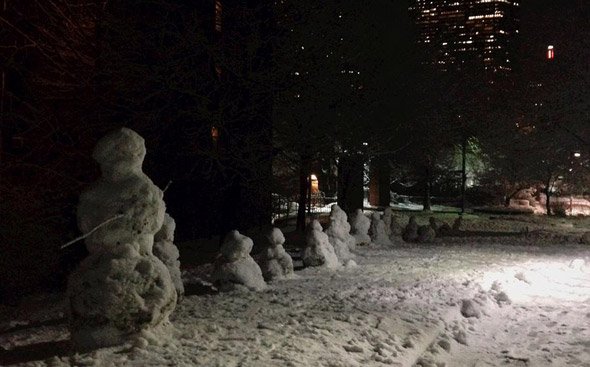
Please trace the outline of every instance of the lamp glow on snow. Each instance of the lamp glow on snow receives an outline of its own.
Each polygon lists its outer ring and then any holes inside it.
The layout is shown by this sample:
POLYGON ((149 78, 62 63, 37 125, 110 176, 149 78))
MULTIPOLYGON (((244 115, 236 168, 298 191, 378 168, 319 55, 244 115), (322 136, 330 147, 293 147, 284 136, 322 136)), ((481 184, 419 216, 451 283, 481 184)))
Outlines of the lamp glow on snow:
POLYGON ((506 293, 512 301, 520 303, 538 303, 587 302, 590 298, 590 266, 583 258, 575 258, 568 261, 545 261, 521 264, 521 266, 505 267, 485 273, 481 284, 484 289, 500 289, 506 293))

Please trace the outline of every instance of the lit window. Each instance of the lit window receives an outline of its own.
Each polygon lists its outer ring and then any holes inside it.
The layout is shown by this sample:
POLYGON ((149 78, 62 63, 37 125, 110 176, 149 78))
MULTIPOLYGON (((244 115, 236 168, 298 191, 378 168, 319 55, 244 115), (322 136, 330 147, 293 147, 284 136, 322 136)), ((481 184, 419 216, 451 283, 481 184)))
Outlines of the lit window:
POLYGON ((553 45, 549 45, 547 48, 547 59, 549 60, 553 60, 555 56, 554 50, 554 46, 553 45))

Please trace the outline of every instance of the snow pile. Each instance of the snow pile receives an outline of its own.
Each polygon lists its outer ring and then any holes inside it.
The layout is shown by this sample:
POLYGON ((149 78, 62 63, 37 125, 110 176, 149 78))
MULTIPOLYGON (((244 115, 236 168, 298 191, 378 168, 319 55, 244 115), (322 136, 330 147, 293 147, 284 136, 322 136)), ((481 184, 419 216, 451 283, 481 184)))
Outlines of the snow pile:
POLYGON ((382 219, 381 220, 381 215, 377 212, 373 212, 371 218, 371 225, 370 230, 371 238, 372 242, 379 246, 392 246, 393 244, 390 239, 387 233, 387 229, 386 225, 382 219))
POLYGON ((435 234, 438 234, 439 228, 439 226, 435 218, 431 216, 430 218, 429 216, 429 223, 430 227, 434 230, 435 234))
POLYGON ((338 205, 334 205, 331 210, 330 217, 330 222, 329 227, 324 231, 328 236, 330 243, 331 243, 338 258, 343 264, 354 257, 350 252, 350 250, 355 248, 356 242, 355 238, 350 233, 351 227, 347 220, 347 215, 338 205))
POLYGON ((68 291, 70 306, 70 320, 71 338, 75 348, 88 349, 119 344, 143 332, 159 329, 168 323, 168 317, 176 306, 177 297, 169 272, 164 264, 152 254, 154 235, 163 224, 165 209, 162 192, 142 171, 142 165, 146 152, 144 140, 132 130, 122 128, 102 138, 94 149, 93 157, 100 165, 102 174, 99 180, 81 195, 78 210, 78 222, 82 233, 88 233, 105 222, 110 221, 88 236, 85 240, 89 255, 69 278, 68 291))
POLYGON ((266 289, 266 284, 263 278, 261 269, 250 255, 253 245, 253 241, 249 238, 241 234, 236 230, 232 230, 225 238, 220 250, 221 255, 215 265, 215 268, 212 275, 212 279, 219 288, 224 291, 231 290, 244 286, 251 290, 259 291, 266 289))
POLYGON ((433 229, 431 225, 423 225, 425 226, 420 226, 418 229, 418 237, 416 241, 420 243, 427 243, 431 242, 435 239, 436 235, 436 233, 434 229, 433 229))
POLYGON ((388 207, 384 210, 382 219, 384 223, 387 236, 389 237, 393 234, 392 231, 392 226, 394 219, 393 212, 391 207, 388 207))
POLYGON ((386 231, 391 241, 394 241, 394 237, 402 235, 404 229, 402 225, 398 222, 398 218, 394 215, 391 207, 389 207, 384 210, 383 216, 383 220, 385 224, 386 231))
POLYGON ((415 242, 418 238, 418 225, 416 221, 416 217, 414 216, 409 217, 409 222, 404 229, 403 233, 402 234, 402 239, 406 242, 415 242))
POLYGON ((435 219, 434 217, 430 217, 429 219, 428 217, 428 222, 434 231, 437 237, 443 236, 447 236, 451 234, 451 226, 444 222, 440 222, 435 219))
POLYGON ((394 236, 401 236, 403 232, 404 228, 398 221, 398 218, 394 215, 391 220, 391 226, 390 224, 391 232, 390 239, 391 237, 392 241, 394 236))
POLYGON ((263 252, 260 262, 263 278, 268 281, 294 276, 294 271, 293 262, 291 257, 285 250, 283 246, 285 242, 285 237, 279 228, 274 228, 267 234, 268 246, 263 252))
POLYGON ((371 242, 371 238, 368 234, 369 229, 371 225, 371 221, 364 215, 362 209, 357 209, 354 216, 352 216, 351 221, 351 234, 355 239, 356 245, 367 245, 371 242))
POLYGON ((323 232, 320 223, 316 220, 312 221, 306 230, 306 246, 303 251, 302 258, 304 265, 308 267, 321 266, 331 269, 338 268, 340 264, 333 247, 329 240, 328 235, 323 232))
POLYGON ((162 227, 155 235, 155 242, 153 248, 154 255, 162 261, 167 268, 169 272, 177 294, 179 302, 184 297, 184 286, 181 277, 179 254, 178 248, 174 244, 174 235, 176 224, 174 220, 170 215, 166 213, 162 227))
POLYGON ((464 299, 463 298, 460 312, 464 317, 469 318, 473 317, 476 318, 480 318, 481 316, 481 310, 479 304, 477 304, 474 300, 468 299, 464 299))
POLYGON ((452 227, 452 231, 456 233, 462 230, 463 220, 464 219, 460 216, 454 220, 452 227))
POLYGON ((71 312, 71 338, 74 345, 81 349, 91 349, 119 344, 140 336, 143 332, 153 330, 168 324, 168 318, 176 306, 176 293, 165 265, 154 256, 141 255, 132 244, 122 244, 109 251, 104 251, 91 254, 72 275, 69 280, 69 293, 71 312))

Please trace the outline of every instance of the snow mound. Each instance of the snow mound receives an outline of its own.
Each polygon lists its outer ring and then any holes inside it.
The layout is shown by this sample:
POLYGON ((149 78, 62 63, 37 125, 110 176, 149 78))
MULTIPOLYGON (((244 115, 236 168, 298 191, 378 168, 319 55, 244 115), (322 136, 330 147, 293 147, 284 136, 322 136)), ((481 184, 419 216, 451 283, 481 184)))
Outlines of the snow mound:
POLYGON ((417 241, 418 237, 418 224, 417 224, 415 216, 411 216, 409 219, 409 222, 404 229, 403 233, 402 234, 402 239, 406 242, 413 242, 417 241))
POLYGON ((454 220, 452 227, 452 231, 455 232, 461 231, 463 226, 463 218, 460 216, 454 220))
POLYGON ((569 267, 571 269, 579 271, 583 271, 584 267, 585 267, 586 263, 584 259, 578 258, 579 259, 574 259, 570 262, 569 267))
POLYGON ((387 236, 390 237, 392 234, 392 226, 394 219, 393 212, 391 207, 388 207, 384 210, 382 219, 384 223, 387 236))
POLYGON ((418 237, 416 241, 420 243, 428 243, 434 241, 436 234, 435 230, 430 225, 426 225, 424 226, 420 226, 418 229, 417 234, 418 232, 418 237))
POLYGON ((340 266, 340 263, 332 245, 329 240, 328 235, 323 232, 320 224, 317 220, 313 220, 309 225, 306 231, 306 246, 303 251, 302 259, 305 266, 322 266, 330 269, 334 269, 340 266))
POLYGON ((138 332, 157 327, 168 322, 168 318, 176 306, 176 293, 168 271, 164 264, 154 256, 139 255, 134 244, 118 245, 113 251, 105 251, 92 254, 83 261, 80 266, 70 277, 68 287, 71 311, 71 338, 74 345, 81 349, 89 349, 120 344, 134 337, 138 332))
POLYGON ((233 290, 241 287, 235 285, 241 285, 251 290, 260 291, 266 289, 266 284, 263 278, 261 269, 250 255, 253 245, 253 241, 249 238, 241 234, 236 230, 232 230, 225 238, 220 250, 221 255, 216 263, 212 276, 214 283, 223 291, 233 290))
POLYGON ((362 209, 357 209, 354 216, 352 216, 351 221, 351 233, 355 240, 356 245, 367 245, 372 241, 368 233, 371 223, 369 219, 363 213, 362 209))
POLYGON ((391 224, 390 226, 391 230, 391 234, 390 238, 392 238, 395 236, 401 236, 403 232, 404 228, 399 222, 397 217, 393 216, 391 220, 391 224))
POLYGON ((329 227, 324 231, 328 236, 328 238, 333 247, 338 259, 343 263, 355 256, 349 251, 355 248, 356 244, 356 240, 350 233, 351 227, 347 220, 347 215, 338 205, 334 205, 331 210, 330 217, 330 222, 329 227))
POLYGON ((184 296, 184 287, 181 276, 179 256, 178 248, 174 244, 174 233, 176 226, 174 219, 170 215, 166 214, 165 215, 164 223, 160 231, 156 233, 153 251, 154 255, 164 263, 168 270, 177 293, 179 302, 184 296))
POLYGON ((387 232, 387 228, 385 222, 381 219, 381 215, 377 212, 374 212, 371 217, 371 222, 370 233, 372 242, 379 246, 389 247, 393 245, 391 241, 387 232))
POLYGON ((463 299, 462 302, 461 309, 461 313, 464 317, 469 318, 473 317, 476 318, 480 318, 481 316, 481 312, 480 307, 477 303, 470 299, 463 299))
POLYGON ((283 234, 279 228, 272 228, 267 236, 268 246, 262 253, 260 264, 264 279, 268 281, 294 276, 294 270, 292 258, 285 250, 283 246, 285 239, 283 234))

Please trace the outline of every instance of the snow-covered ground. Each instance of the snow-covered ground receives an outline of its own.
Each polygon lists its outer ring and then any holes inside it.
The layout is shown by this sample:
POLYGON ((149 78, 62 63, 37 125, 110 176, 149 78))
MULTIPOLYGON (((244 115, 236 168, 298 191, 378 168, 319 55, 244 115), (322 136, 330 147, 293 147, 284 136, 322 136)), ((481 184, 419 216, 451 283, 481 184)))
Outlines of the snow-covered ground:
POLYGON ((590 366, 590 247, 576 244, 551 244, 552 238, 522 237, 478 237, 446 238, 428 246, 402 246, 399 239, 395 248, 360 247, 356 252, 357 266, 332 270, 308 268, 296 272, 296 277, 274 282, 264 292, 246 292, 216 293, 206 284, 213 267, 208 264, 184 272, 186 297, 173 314, 170 329, 160 335, 148 336, 132 344, 77 354, 68 353, 64 302, 61 295, 41 296, 29 299, 20 308, 0 308, 0 366, 18 362, 31 366, 123 366, 445 366, 590 366))

